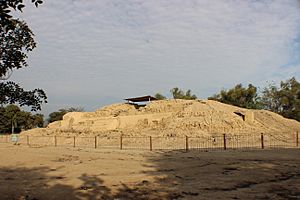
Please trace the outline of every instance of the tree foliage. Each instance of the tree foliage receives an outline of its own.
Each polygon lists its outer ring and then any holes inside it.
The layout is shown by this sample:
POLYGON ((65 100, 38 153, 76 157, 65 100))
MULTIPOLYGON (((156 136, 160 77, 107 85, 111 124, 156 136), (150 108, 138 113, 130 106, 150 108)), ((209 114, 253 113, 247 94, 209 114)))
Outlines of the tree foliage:
POLYGON ((15 105, 8 105, 5 107, 1 107, 0 110, 0 133, 8 133, 19 132, 22 130, 27 130, 33 128, 39 127, 43 127, 44 122, 42 114, 33 114, 29 112, 23 111, 17 106, 15 105))
POLYGON ((237 106, 245 108, 254 109, 256 109, 260 107, 259 99, 258 95, 257 88, 251 84, 249 84, 247 88, 242 86, 242 84, 237 84, 234 88, 227 90, 221 90, 220 93, 208 98, 208 99, 213 100, 219 101, 220 102, 237 106))
POLYGON ((159 93, 157 93, 153 96, 158 100, 164 100, 167 98, 165 96, 159 93))
MULTIPOLYGON (((14 69, 18 69, 29 66, 26 61, 27 57, 27 53, 33 50, 36 46, 33 36, 35 36, 25 22, 15 18, 11 15, 12 10, 18 11, 16 10, 22 11, 25 6, 22 0, 1 0, 0 3, 0 81, 0 105, 12 103, 18 103, 22 106, 30 106, 32 110, 40 110, 43 102, 47 103, 47 98, 45 92, 40 89, 35 89, 31 91, 26 91, 20 86, 16 83, 10 81, 6 81, 14 69)), ((43 2, 40 0, 31 0, 37 6, 43 2)))
POLYGON ((264 88, 262 92, 261 103, 264 109, 270 110, 274 112, 278 113, 284 116, 284 117, 296 119, 296 120, 300 121, 300 83, 294 78, 292 78, 285 81, 281 81, 279 87, 273 84, 271 84, 265 88, 264 88))
POLYGON ((183 99, 190 100, 197 99, 197 96, 193 94, 191 94, 191 90, 190 89, 185 92, 177 87, 176 87, 172 89, 171 88, 170 92, 172 95, 174 99, 183 99))
POLYGON ((40 89, 35 89, 31 91, 26 91, 17 84, 13 82, 9 81, 7 82, 0 82, 0 104, 13 104, 17 103, 21 106, 31 106, 31 109, 35 111, 41 109, 41 105, 47 97, 44 91, 40 89))
POLYGON ((51 123, 57 121, 62 120, 64 115, 67 113, 72 112, 83 112, 84 110, 84 109, 79 107, 77 108, 71 107, 69 108, 63 108, 49 114, 48 123, 51 123))
POLYGON ((261 93, 258 93, 257 88, 250 83, 247 88, 243 87, 242 84, 237 84, 234 88, 227 90, 221 90, 220 93, 208 98, 209 99, 214 100, 233 105, 246 108, 259 109, 265 109, 280 114, 285 117, 295 119, 300 121, 300 84, 295 78, 291 78, 287 80, 280 82, 279 86, 273 83, 264 88, 261 93))

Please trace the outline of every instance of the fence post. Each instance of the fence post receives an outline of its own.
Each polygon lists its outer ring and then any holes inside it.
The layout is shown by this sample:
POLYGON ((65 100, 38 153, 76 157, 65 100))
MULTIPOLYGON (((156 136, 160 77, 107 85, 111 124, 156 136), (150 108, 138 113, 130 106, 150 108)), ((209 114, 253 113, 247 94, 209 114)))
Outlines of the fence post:
POLYGON ((185 143, 186 150, 187 152, 189 148, 188 141, 188 136, 185 137, 185 141, 186 145, 185 143))
POLYGON ((261 133, 261 148, 264 149, 264 135, 265 134, 261 133))
POLYGON ((299 135, 297 130, 296 135, 296 147, 300 146, 299 145, 299 135))
POLYGON ((120 139, 120 150, 124 149, 123 148, 123 144, 122 139, 123 141, 123 136, 121 134, 120 139))
POLYGON ((6 143, 8 143, 8 135, 6 135, 6 143))
POLYGON ((95 150, 97 147, 97 136, 95 136, 95 150))
POLYGON ((223 134, 223 147, 225 151, 227 149, 226 142, 226 134, 223 134))
POLYGON ((55 147, 57 147, 57 138, 58 137, 54 136, 55 147))
POLYGON ((27 134, 27 144, 29 147, 29 136, 27 134))
POLYGON ((150 135, 149 139, 150 145, 150 151, 152 151, 152 137, 150 135))
POLYGON ((73 147, 75 147, 75 143, 76 137, 74 135, 73 140, 73 147))

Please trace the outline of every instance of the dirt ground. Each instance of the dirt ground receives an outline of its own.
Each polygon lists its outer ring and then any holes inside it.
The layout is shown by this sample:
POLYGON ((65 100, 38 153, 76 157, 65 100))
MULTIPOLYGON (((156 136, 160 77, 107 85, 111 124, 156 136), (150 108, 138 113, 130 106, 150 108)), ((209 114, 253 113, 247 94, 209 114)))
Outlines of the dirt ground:
POLYGON ((157 151, 153 152, 145 151, 66 148, 45 147, 41 148, 22 146, 16 146, 9 144, 0 144, 0 199, 46 200, 51 199, 59 200, 86 199, 90 200, 99 199, 113 199, 117 200, 130 199, 242 199, 300 199, 300 149, 247 150, 209 151, 191 151, 187 152, 177 151, 157 151))

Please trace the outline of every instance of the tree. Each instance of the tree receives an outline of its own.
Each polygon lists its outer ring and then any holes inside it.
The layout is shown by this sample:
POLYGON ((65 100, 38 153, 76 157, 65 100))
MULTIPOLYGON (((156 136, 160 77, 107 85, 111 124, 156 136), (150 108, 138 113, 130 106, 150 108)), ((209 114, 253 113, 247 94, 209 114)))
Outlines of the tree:
POLYGON ((68 113, 69 112, 84 112, 84 108, 80 107, 71 107, 66 109, 68 113))
POLYGON ((5 114, 5 109, 4 107, 0 107, 0 133, 4 133, 6 132, 5 130, 8 122, 6 117, 5 114))
POLYGON ((44 115, 39 113, 38 113, 34 115, 33 116, 33 123, 29 123, 34 127, 34 126, 39 127, 43 127, 44 125, 44 115))
POLYGON ((84 110, 83 108, 77 107, 79 108, 69 107, 71 108, 66 108, 60 109, 57 111, 53 112, 49 114, 48 123, 53 123, 51 122, 62 120, 64 115, 67 113, 72 112, 83 112, 84 110))
POLYGON ((279 114, 285 117, 295 119, 300 121, 300 84, 294 77, 284 81, 280 82, 279 86, 273 83, 269 85, 262 90, 261 94, 258 94, 256 87, 251 84, 248 85, 248 88, 244 88, 241 83, 237 85, 233 88, 228 90, 221 90, 220 93, 208 98, 209 99, 214 100, 233 105, 246 108, 259 109, 265 109, 279 114))
POLYGON ((63 118, 63 116, 68 112, 64 109, 60 109, 57 111, 53 112, 49 114, 48 123, 50 123, 64 119, 63 118))
POLYGON ((44 91, 40 89, 35 89, 31 91, 26 91, 17 84, 13 82, 9 81, 5 82, 0 82, 0 105, 7 104, 13 104, 17 103, 21 106, 30 106, 32 111, 40 110, 41 108, 41 104, 46 101, 47 97, 44 91))
POLYGON ((263 89, 261 101, 263 108, 277 113, 289 118, 295 119, 299 121, 300 121, 300 84, 294 77, 285 81, 281 81, 280 85, 278 88, 276 85, 272 84, 263 89))
POLYGON ((170 92, 172 95, 174 99, 183 99, 190 100, 197 99, 197 96, 193 94, 192 96, 191 91, 192 90, 187 90, 185 93, 182 89, 181 91, 178 87, 176 87, 172 89, 171 88, 170 92))
POLYGON ((221 90, 219 94, 216 94, 211 97, 207 98, 210 100, 215 100, 224 103, 245 108, 254 109, 260 108, 260 106, 259 97, 257 92, 257 88, 251 84, 249 84, 247 88, 243 87, 241 83, 235 86, 235 87, 228 90, 221 90))
POLYGON ((158 100, 165 100, 166 98, 166 97, 159 93, 157 93, 153 96, 158 100))
POLYGON ((26 130, 38 127, 43 127, 44 125, 43 115, 41 114, 36 114, 32 115, 30 112, 26 112, 22 111, 17 117, 17 120, 19 124, 19 128, 25 130, 26 130))
MULTIPOLYGON (((6 81, 10 76, 14 69, 18 69, 29 66, 26 61, 27 57, 27 53, 33 50, 37 46, 33 38, 34 34, 27 25, 26 22, 20 20, 12 17, 11 10, 17 10, 22 11, 25 6, 22 0, 2 0, 0 3, 0 81, 0 105, 9 104, 19 103, 20 106, 29 106, 34 111, 41 109, 41 104, 47 102, 47 98, 45 92, 40 89, 35 89, 31 91, 26 91, 20 86, 16 83, 10 81, 6 82, 6 81)), ((31 0, 37 6, 43 3, 41 0, 31 0)))
POLYGON ((44 122, 43 119, 43 115, 41 114, 33 114, 29 112, 22 111, 18 106, 14 105, 8 105, 8 106, 0 108, 0 133, 12 133, 19 132, 22 130, 27 130, 33 128, 39 127, 43 127, 44 122))
POLYGON ((17 127, 17 116, 20 112, 21 111, 19 107, 15 105, 9 105, 5 108, 5 112, 4 114, 8 120, 6 121, 9 122, 5 125, 8 125, 9 124, 11 128, 11 133, 14 133, 15 127, 17 127))

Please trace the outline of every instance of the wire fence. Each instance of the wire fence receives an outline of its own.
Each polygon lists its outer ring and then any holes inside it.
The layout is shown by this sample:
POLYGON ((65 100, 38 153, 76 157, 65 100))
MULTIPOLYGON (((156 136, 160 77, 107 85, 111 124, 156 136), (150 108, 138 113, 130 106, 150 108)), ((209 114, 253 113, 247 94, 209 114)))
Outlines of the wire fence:
POLYGON ((17 134, 9 135, 0 135, 0 143, 16 143, 21 145, 36 146, 43 147, 43 146, 66 147, 91 148, 125 149, 152 150, 180 150, 201 149, 205 150, 210 149, 255 149, 278 148, 299 148, 299 135, 297 131, 293 133, 284 133, 280 134, 276 133, 246 134, 223 134, 215 136, 197 137, 154 137, 150 136, 146 137, 130 137, 126 136, 114 137, 83 137, 51 136, 43 136, 15 135, 17 134))

